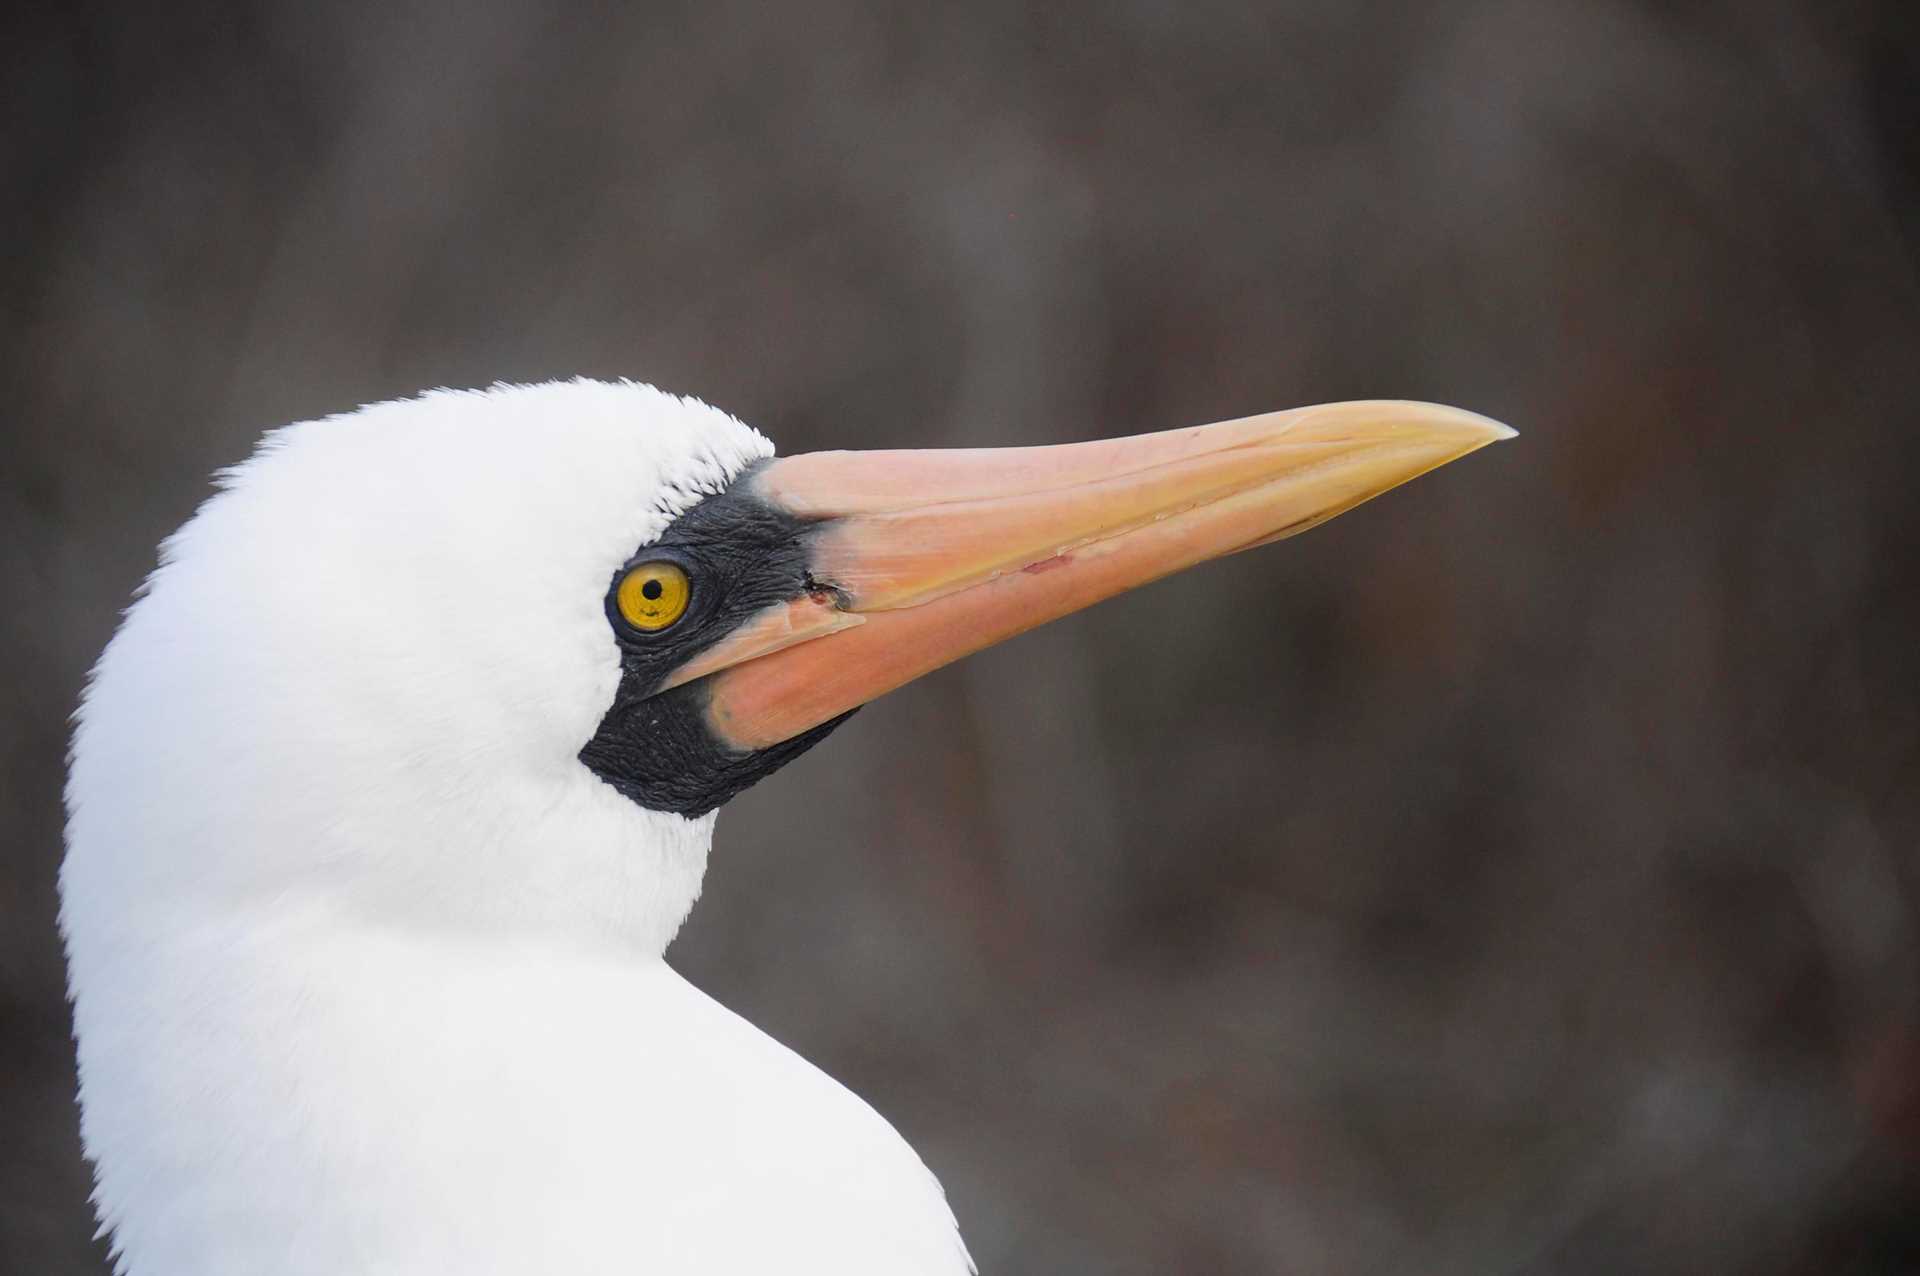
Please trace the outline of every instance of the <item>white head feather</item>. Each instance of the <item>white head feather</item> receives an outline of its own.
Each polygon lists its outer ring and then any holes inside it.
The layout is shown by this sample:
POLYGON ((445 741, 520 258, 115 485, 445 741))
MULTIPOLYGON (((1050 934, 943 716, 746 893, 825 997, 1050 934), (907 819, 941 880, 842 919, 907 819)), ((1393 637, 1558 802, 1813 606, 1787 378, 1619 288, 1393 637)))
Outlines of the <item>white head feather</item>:
POLYGON ((66 927, 77 937, 136 929, 144 916, 176 928, 179 911, 316 907, 406 927, 557 930, 574 940, 663 949, 696 897, 711 822, 639 811, 578 764, 576 755, 612 699, 620 662, 600 601, 615 569, 681 512, 774 449, 764 437, 718 409, 639 385, 575 382, 472 392, 441 391, 279 430, 220 480, 221 490, 163 546, 162 561, 97 666, 78 718, 69 793, 71 851, 63 873, 66 927), (564 834, 567 854, 556 854, 547 834, 564 834))

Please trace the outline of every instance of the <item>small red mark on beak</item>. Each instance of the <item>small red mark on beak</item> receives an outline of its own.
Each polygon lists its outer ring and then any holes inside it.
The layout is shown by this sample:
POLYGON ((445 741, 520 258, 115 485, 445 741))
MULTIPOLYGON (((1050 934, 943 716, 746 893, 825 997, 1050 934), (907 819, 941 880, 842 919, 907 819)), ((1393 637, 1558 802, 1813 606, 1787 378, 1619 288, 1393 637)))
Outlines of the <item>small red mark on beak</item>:
POLYGON ((1057 555, 1030 564, 1021 569, 1024 573, 1033 574, 1039 574, 1069 565, 1072 561, 1072 555, 1057 555))

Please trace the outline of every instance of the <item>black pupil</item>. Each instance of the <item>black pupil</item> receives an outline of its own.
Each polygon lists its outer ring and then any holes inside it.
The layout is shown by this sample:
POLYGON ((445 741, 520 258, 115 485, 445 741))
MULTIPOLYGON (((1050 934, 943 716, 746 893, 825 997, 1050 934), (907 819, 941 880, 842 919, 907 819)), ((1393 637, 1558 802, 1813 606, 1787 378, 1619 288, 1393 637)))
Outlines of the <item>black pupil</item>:
POLYGON ((642 584, 641 593, 647 600, 657 600, 663 592, 663 588, 659 579, 648 579, 642 584))

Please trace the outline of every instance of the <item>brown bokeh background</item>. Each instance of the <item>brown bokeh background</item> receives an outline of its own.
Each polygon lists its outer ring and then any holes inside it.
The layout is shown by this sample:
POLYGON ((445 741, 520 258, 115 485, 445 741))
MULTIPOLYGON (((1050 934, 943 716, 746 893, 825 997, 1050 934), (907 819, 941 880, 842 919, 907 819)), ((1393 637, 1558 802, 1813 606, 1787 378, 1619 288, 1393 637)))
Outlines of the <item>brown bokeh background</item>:
POLYGON ((1920 197, 1920 32, 1911 3, 1570 0, 917 6, 281 4, 238 12, 169 4, 14 13, 4 34, 0 648, 7 669, 0 872, 0 1272, 95 1273, 54 919, 65 715, 154 549, 263 428, 441 384, 623 374, 707 397, 767 429, 784 448, 1033 443, 1147 430, 1344 397, 1437 398, 1510 420, 1523 435, 1296 541, 1194 572, 1028 636, 890 697, 723 814, 706 896, 672 954, 687 975, 864 1094, 924 1152, 989 1273, 1898 1272, 1920 1267, 1920 197))

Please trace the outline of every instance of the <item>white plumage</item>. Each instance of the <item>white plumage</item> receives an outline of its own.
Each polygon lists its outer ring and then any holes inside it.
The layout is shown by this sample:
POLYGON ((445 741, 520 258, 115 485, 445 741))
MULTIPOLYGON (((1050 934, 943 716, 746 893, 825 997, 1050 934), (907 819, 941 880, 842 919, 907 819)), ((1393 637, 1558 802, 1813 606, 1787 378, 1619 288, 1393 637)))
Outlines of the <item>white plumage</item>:
POLYGON ((662 955, 700 892, 718 804, 821 738, 848 710, 955 658, 1169 572, 1295 533, 1512 431, 1465 411, 1396 401, 1326 405, 1162 434, 1052 448, 771 457, 768 441, 725 413, 639 385, 578 382, 424 396, 279 430, 163 548, 162 561, 94 671, 73 740, 62 890, 87 1151, 97 1167, 97 1211, 129 1276, 835 1273, 839 1276, 951 1276, 971 1269, 939 1184, 892 1129, 852 1094, 684 983, 662 955))
POLYGON ((960 1273, 970 1266, 940 1188, 910 1148, 860 1099, 684 982, 662 956, 699 892, 715 821, 644 810, 586 771, 576 756, 615 691, 619 655, 599 603, 611 571, 685 509, 772 447, 722 411, 634 384, 571 383, 428 395, 278 431, 164 547, 162 562, 97 666, 78 719, 68 792, 70 844, 61 879, 87 1151, 97 1168, 97 1209, 130 1276, 255 1276, 259 1273, 960 1273))

